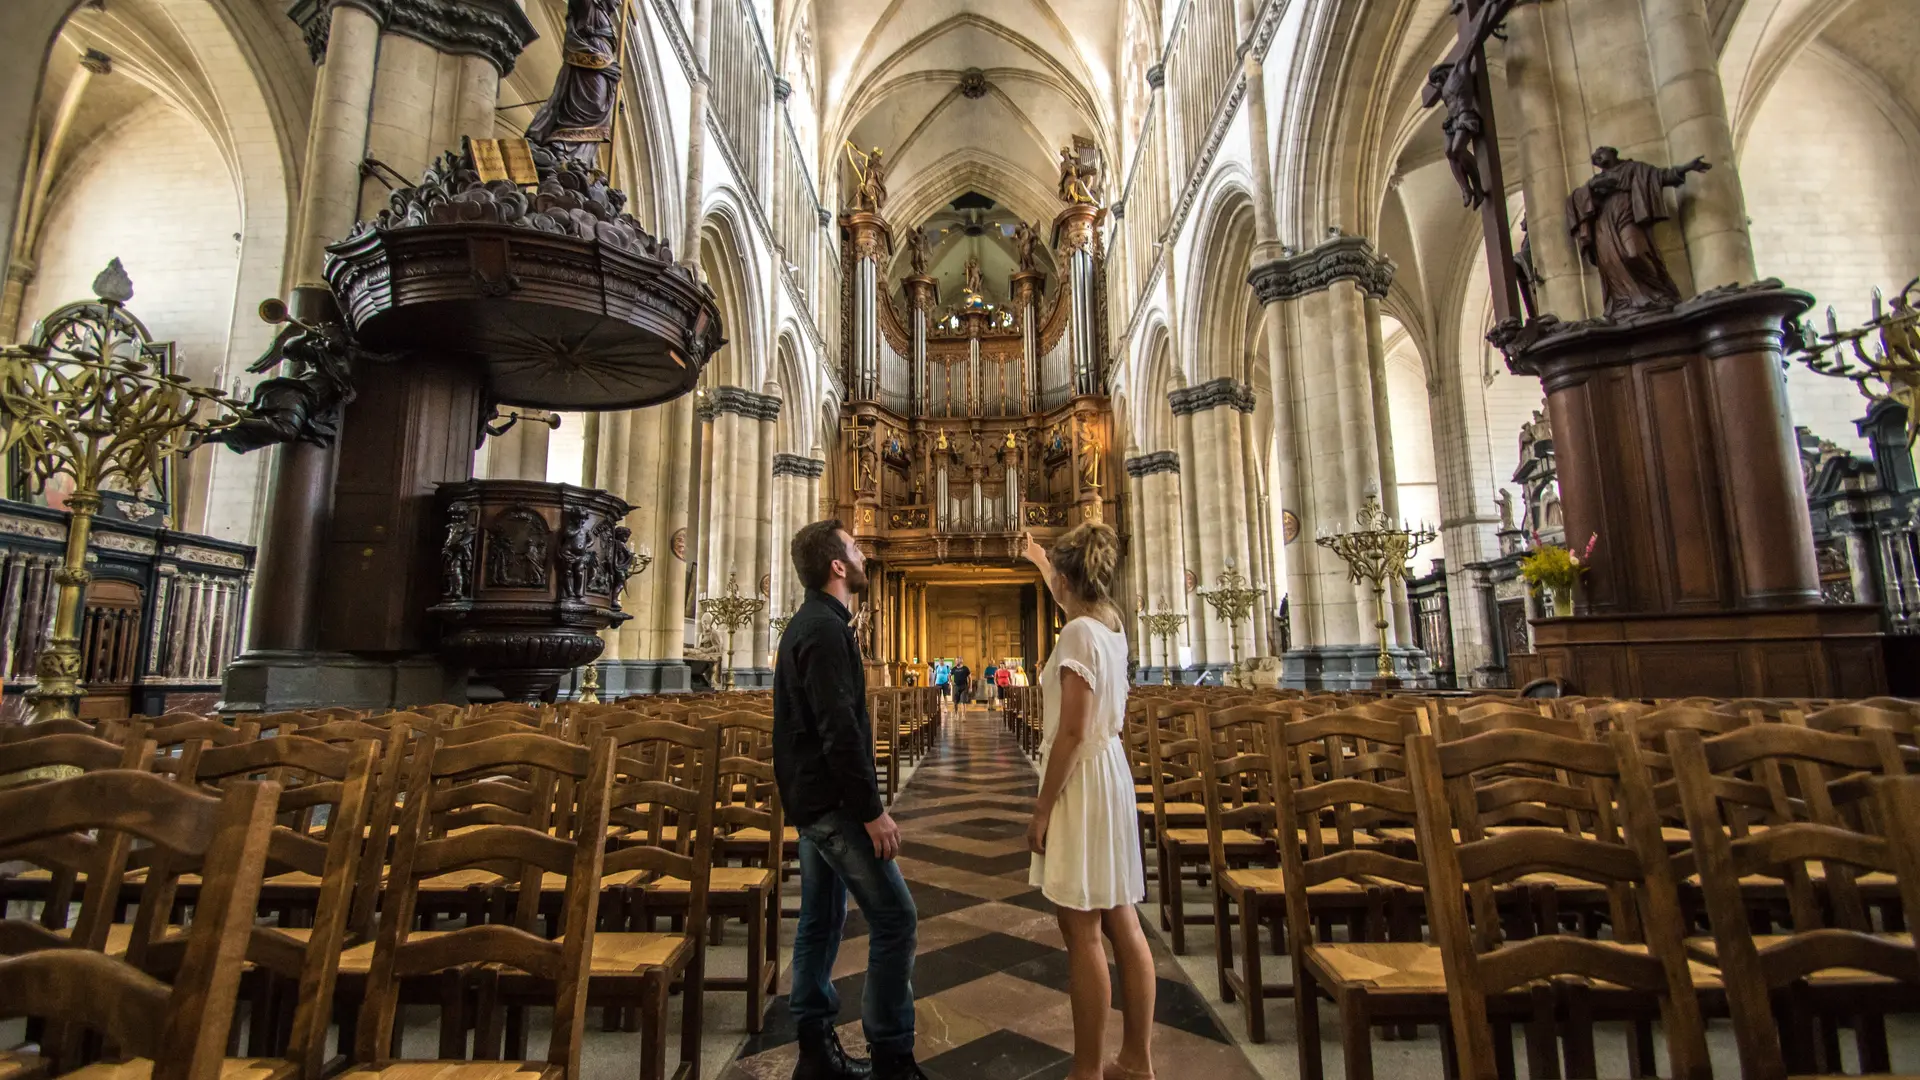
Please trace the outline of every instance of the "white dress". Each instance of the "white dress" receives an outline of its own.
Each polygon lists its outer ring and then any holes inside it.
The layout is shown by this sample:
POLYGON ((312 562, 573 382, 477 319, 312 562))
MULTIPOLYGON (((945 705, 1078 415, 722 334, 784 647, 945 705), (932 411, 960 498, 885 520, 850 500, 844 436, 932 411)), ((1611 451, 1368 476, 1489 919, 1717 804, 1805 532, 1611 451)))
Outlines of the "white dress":
POLYGON ((1031 856, 1030 879, 1054 905, 1077 910, 1103 910, 1143 901, 1145 888, 1133 779, 1123 740, 1127 686, 1126 638, 1089 617, 1079 617, 1065 626, 1042 673, 1045 706, 1041 766, 1044 777, 1059 727, 1061 668, 1071 668, 1093 688, 1093 708, 1086 735, 1051 814, 1044 854, 1031 856))

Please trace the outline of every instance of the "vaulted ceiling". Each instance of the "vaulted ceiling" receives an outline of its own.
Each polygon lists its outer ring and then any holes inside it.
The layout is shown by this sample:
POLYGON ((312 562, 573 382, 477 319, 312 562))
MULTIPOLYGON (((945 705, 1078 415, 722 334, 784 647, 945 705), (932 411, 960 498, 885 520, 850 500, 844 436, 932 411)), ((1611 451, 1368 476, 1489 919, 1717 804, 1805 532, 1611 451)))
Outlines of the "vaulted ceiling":
POLYGON ((845 185, 849 177, 843 145, 849 138, 865 152, 880 146, 888 158, 889 215, 898 224, 920 224, 968 190, 991 196, 1015 215, 1031 220, 1051 217, 1059 148, 1080 135, 1111 154, 1125 8, 1112 0, 814 0, 804 17, 816 51, 821 157, 845 185))

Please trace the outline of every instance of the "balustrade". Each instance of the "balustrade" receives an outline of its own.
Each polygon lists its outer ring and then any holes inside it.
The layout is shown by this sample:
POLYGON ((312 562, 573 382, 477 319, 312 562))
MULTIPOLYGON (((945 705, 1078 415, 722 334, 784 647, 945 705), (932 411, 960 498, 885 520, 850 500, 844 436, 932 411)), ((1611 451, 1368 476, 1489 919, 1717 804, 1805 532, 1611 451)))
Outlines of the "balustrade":
MULTIPOLYGON (((237 655, 254 559, 252 547, 115 519, 98 519, 94 527, 88 561, 92 578, 82 598, 79 625, 82 677, 90 691, 78 706, 84 718, 163 713, 171 708, 212 709, 223 670, 237 655)), ((47 641, 57 599, 55 573, 62 561, 68 516, 48 507, 0 501, 0 684, 4 689, 4 716, 20 719, 37 658, 47 641)))

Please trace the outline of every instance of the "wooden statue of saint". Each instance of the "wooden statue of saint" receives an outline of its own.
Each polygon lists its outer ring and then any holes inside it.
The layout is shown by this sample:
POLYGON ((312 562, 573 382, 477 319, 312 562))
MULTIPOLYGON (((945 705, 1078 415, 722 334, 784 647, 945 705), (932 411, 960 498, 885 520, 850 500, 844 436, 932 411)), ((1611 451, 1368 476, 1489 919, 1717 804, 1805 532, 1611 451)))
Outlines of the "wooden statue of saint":
POLYGON ((1034 272, 1038 270, 1038 263, 1036 250, 1039 238, 1039 231, 1025 221, 1021 221, 1016 226, 1013 237, 1017 255, 1017 269, 1022 272, 1034 272))
POLYGON ((912 274, 918 276, 925 275, 930 255, 930 243, 924 229, 915 228, 908 231, 908 254, 912 274))
POLYGON ((611 142, 611 132, 621 73, 616 51, 622 0, 568 0, 562 58, 563 62, 552 91, 524 133, 528 141, 544 145, 562 157, 578 160, 590 167, 597 167, 599 144, 611 142))
POLYGON ((1653 241, 1653 226, 1668 217, 1664 188, 1682 186, 1687 175, 1712 168, 1702 157, 1680 166, 1663 168, 1621 157, 1613 147, 1599 147, 1590 160, 1599 173, 1571 193, 1567 201, 1567 225, 1583 255, 1600 273, 1606 304, 1606 317, 1615 320, 1671 307, 1681 301, 1680 293, 1653 241))

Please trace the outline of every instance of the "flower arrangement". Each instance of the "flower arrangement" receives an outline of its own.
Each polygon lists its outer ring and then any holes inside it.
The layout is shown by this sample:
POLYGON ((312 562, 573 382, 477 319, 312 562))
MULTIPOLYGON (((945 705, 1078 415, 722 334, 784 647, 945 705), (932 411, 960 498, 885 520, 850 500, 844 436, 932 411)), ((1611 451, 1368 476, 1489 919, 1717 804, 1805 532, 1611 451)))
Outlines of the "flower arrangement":
POLYGON ((1597 545, 1597 534, 1591 535, 1583 550, 1577 553, 1559 545, 1542 543, 1535 534, 1536 548, 1521 561, 1519 569, 1523 579, 1536 588, 1543 588, 1552 594, 1558 614, 1571 614, 1571 591, 1589 568, 1591 556, 1597 545))

